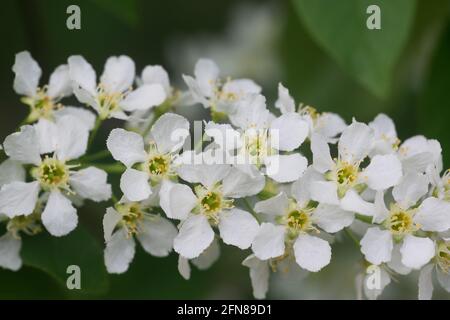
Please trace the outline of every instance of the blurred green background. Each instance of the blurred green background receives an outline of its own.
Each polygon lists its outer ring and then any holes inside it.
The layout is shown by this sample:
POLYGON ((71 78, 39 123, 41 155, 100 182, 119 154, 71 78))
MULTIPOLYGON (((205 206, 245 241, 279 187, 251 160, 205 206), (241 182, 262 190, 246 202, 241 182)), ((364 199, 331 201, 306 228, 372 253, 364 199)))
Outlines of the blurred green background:
MULTIPOLYGON (((55 0, 4 0, 0 14, 2 48, 0 52, 0 139, 14 131, 28 112, 12 89, 14 53, 28 49, 43 69, 42 83, 46 82, 50 73, 71 54, 82 54, 101 73, 105 59, 112 55, 127 54, 135 60, 138 73, 146 64, 161 64, 168 69, 174 85, 184 89, 181 79, 181 72, 192 74, 195 60, 201 56, 216 59, 226 75, 251 77, 262 84, 269 101, 273 104, 278 81, 282 81, 297 101, 316 106, 319 110, 338 112, 349 122, 353 116, 361 121, 369 121, 382 111, 394 119, 401 140, 418 133, 437 139, 442 143, 445 167, 450 164, 450 138, 448 125, 450 117, 450 0, 339 0, 246 1, 174 0, 91 0, 77 1, 55 0), (367 30, 366 25, 366 7, 375 3, 381 7, 381 30, 367 30), (66 9, 72 3, 81 7, 81 30, 67 30, 66 25, 66 9)), ((24 240, 23 255, 25 265, 20 272, 0 271, 0 298, 252 298, 248 269, 239 265, 248 253, 223 245, 221 259, 208 271, 199 271, 194 268, 190 282, 183 280, 177 271, 177 258, 174 253, 168 258, 153 258, 139 249, 128 273, 118 276, 107 275, 103 265, 102 250, 101 220, 106 204, 96 205, 90 203, 79 211, 80 227, 71 235, 58 239, 44 235, 24 240), (70 264, 79 264, 82 269, 82 291, 65 290, 65 267, 70 264)), ((356 247, 347 238, 343 237, 333 245, 333 262, 320 273, 309 276, 306 280, 273 278, 269 298, 355 298, 354 280, 361 257, 356 247)), ((417 272, 390 285, 383 294, 383 298, 415 298, 417 294, 417 272)), ((112 121, 103 127, 97 140, 97 149, 104 148, 103 142, 110 129, 122 123, 112 121)), ((195 120, 203 116, 201 108, 194 107, 181 111, 195 120)), ((438 288, 434 297, 449 298, 438 288)))

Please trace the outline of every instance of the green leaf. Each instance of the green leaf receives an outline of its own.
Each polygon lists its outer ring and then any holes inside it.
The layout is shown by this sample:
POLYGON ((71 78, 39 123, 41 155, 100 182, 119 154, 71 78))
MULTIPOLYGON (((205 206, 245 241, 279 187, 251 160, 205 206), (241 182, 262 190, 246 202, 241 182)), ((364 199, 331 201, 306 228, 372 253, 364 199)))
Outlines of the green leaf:
POLYGON ((450 27, 448 27, 440 42, 440 46, 437 51, 432 63, 431 69, 422 95, 419 100, 418 107, 418 121, 421 132, 428 138, 433 138, 438 140, 441 144, 444 161, 444 169, 450 167, 450 139, 449 130, 450 108, 449 104, 450 98, 449 86, 450 82, 450 27))
POLYGON ((139 19, 137 1, 135 0, 91 0, 101 8, 113 15, 123 22, 133 27, 137 25, 139 19))
POLYGON ((318 0, 293 0, 294 5, 306 28, 318 44, 331 56, 336 60, 338 64, 376 96, 385 98, 389 93, 393 71, 397 61, 408 39, 413 23, 416 4, 416 0, 350 0, 340 1, 318 0), (381 10, 381 30, 369 30, 365 24, 370 15, 366 13, 368 5, 378 5, 381 10))
POLYGON ((36 268, 47 273, 55 279, 63 288, 68 295, 97 295, 105 293, 109 288, 109 282, 103 259, 103 251, 96 239, 91 236, 81 225, 76 230, 63 237, 53 237, 45 233, 40 234, 32 237, 25 237, 23 242, 22 255, 24 265, 36 268), (80 267, 81 271, 81 290, 71 290, 67 289, 66 284, 67 278, 71 275, 66 272, 69 265, 76 265, 80 267))

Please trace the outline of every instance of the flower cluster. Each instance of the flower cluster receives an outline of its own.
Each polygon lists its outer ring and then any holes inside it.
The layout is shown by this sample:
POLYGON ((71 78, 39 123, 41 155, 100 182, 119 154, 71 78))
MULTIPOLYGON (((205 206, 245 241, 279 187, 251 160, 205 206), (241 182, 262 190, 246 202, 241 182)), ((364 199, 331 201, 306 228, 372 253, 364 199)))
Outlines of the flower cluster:
POLYGON ((174 89, 163 66, 146 66, 137 78, 133 60, 126 56, 110 57, 98 82, 92 66, 81 56, 72 56, 52 73, 48 85, 39 87, 41 69, 28 52, 17 53, 13 69, 15 74, 14 88, 30 111, 22 126, 3 141, 2 150, 7 157, 0 165, 0 221, 6 225, 6 233, 0 237, 0 267, 18 271, 22 264, 20 255, 22 234, 34 235, 46 229, 51 236, 60 237, 72 232, 78 225, 77 209, 86 200, 110 202, 102 219, 105 244, 104 261, 109 273, 125 273, 133 259, 137 240, 146 252, 157 257, 168 256, 173 250, 179 255, 178 269, 183 278, 190 279, 190 264, 205 270, 219 258, 221 242, 252 253, 241 263, 248 268, 255 298, 264 298, 268 290, 270 274, 278 272, 318 272, 329 264, 332 258, 332 245, 343 233, 356 242, 362 261, 358 281, 367 298, 376 298, 393 277, 419 269, 419 298, 430 299, 433 291, 432 277, 434 273, 442 287, 450 293, 450 175, 448 169, 444 174, 440 143, 419 135, 400 142, 393 121, 383 113, 367 124, 353 120, 349 125, 337 114, 321 112, 310 106, 295 103, 287 88, 279 83, 277 100, 269 107, 260 86, 250 79, 233 79, 221 77, 219 67, 211 60, 201 58, 196 64, 193 76, 183 75, 188 90, 174 89), (193 138, 190 121, 175 112, 199 104, 210 111, 211 121, 199 122, 203 130, 200 139, 193 138), (125 120, 124 128, 115 128, 108 134, 105 150, 91 154, 91 144, 100 125, 109 118, 125 120), (120 198, 115 197, 107 175, 120 173, 120 198), (378 287, 369 286, 366 271, 374 266, 379 269, 378 287), (84 107, 73 107, 61 102, 73 95, 84 107), (106 164, 97 162, 110 156, 117 162, 106 164))

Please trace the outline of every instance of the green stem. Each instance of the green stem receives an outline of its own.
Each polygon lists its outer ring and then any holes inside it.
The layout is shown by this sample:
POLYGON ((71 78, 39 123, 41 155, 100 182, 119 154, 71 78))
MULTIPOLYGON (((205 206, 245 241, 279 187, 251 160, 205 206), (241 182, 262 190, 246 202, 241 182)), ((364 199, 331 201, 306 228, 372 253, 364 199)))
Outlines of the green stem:
POLYGON ((348 228, 344 228, 344 230, 348 237, 353 240, 353 241, 359 249, 360 246, 360 242, 359 241, 352 231, 348 228))
POLYGON ((355 218, 359 220, 367 223, 372 224, 372 217, 368 216, 366 216, 359 214, 355 214, 355 218))
POLYGON ((259 218, 257 213, 255 212, 253 208, 249 202, 247 198, 244 198, 242 199, 244 204, 247 209, 255 218, 258 222, 259 223, 261 222, 259 218))
POLYGON ((103 121, 104 120, 100 117, 97 117, 95 122, 94 127, 91 132, 89 137, 87 150, 89 151, 91 148, 95 138, 101 125, 103 121))
MULTIPOLYGON (((114 163, 116 164, 93 164, 93 166, 103 170, 111 174, 121 174, 127 169, 123 165, 119 163, 114 163)), ((87 164, 83 165, 86 166, 87 166, 87 164)))
POLYGON ((105 149, 90 155, 87 155, 81 158, 80 161, 85 162, 90 162, 106 158, 110 156, 111 156, 110 151, 106 149, 105 149))

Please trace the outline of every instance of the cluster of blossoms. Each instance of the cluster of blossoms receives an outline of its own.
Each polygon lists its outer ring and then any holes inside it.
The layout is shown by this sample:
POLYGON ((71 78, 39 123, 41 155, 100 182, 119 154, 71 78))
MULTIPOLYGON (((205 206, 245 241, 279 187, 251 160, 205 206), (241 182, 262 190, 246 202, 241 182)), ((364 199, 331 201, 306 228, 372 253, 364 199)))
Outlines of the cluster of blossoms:
POLYGON ((354 120, 349 124, 336 114, 319 112, 312 107, 296 103, 282 83, 278 88, 278 97, 273 108, 269 108, 260 86, 249 79, 222 78, 218 67, 212 60, 202 59, 195 65, 194 76, 182 76, 188 89, 184 91, 174 89, 165 70, 159 65, 145 67, 140 77, 136 77, 134 62, 127 56, 112 57, 107 60, 99 82, 91 65, 82 56, 72 56, 52 73, 48 85, 38 88, 41 69, 27 51, 16 54, 14 89, 31 109, 24 125, 5 139, 1 148, 7 157, 0 165, 0 221, 6 225, 6 233, 0 237, 0 267, 18 271, 22 264, 20 254, 22 234, 34 235, 46 229, 51 236, 60 237, 72 232, 78 224, 77 209, 86 200, 110 202, 103 218, 105 247, 104 262, 109 273, 125 273, 133 259, 137 239, 145 251, 154 256, 163 257, 174 251, 179 255, 178 270, 185 279, 190 278, 191 263, 200 269, 208 269, 220 256, 220 242, 252 252, 241 264, 248 267, 255 298, 264 298, 268 290, 270 274, 278 272, 318 272, 331 262, 333 241, 339 241, 338 233, 345 233, 356 242, 362 258, 361 273, 357 277, 367 298, 376 298, 393 277, 419 270, 419 298, 428 299, 432 297, 434 273, 442 287, 450 293, 450 173, 444 171, 439 141, 416 136, 400 143, 392 120, 383 113, 367 124, 354 120), (191 128, 189 120, 174 112, 198 103, 210 111, 211 121, 205 121, 201 137, 191 149, 191 128), (98 127, 110 117, 124 120, 126 129, 116 128, 109 133, 105 150, 95 154, 88 154, 98 127), (115 197, 107 178, 119 171, 121 198, 115 197), (374 266, 379 270, 379 286, 369 286, 367 270, 374 266), (71 107, 60 102, 73 94, 85 107, 71 107), (118 162, 106 165, 98 160, 109 156, 118 162))

